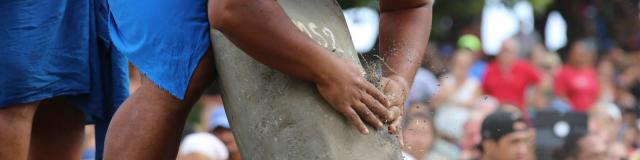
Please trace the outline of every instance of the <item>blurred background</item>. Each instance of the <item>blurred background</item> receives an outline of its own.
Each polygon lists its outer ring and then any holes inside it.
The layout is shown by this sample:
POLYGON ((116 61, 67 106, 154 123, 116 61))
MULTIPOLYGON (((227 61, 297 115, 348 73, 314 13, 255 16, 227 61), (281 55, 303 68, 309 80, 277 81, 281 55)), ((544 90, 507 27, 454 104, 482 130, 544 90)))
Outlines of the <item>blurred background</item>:
MULTIPOLYGON (((404 139, 406 159, 480 159, 484 153, 478 149, 484 138, 481 133, 482 123, 486 116, 496 111, 504 111, 520 114, 531 129, 528 151, 524 152, 526 159, 582 159, 579 154, 591 154, 590 159, 640 159, 638 149, 640 142, 638 115, 640 111, 637 101, 640 95, 640 4, 638 0, 456 0, 451 1, 435 0, 430 41, 426 55, 413 83, 405 109, 404 139), (594 143, 583 142, 584 137, 597 137, 594 143)), ((377 1, 369 0, 344 1, 339 1, 343 8, 356 49, 363 54, 376 54, 378 14, 377 1)))
MULTIPOLYGON (((434 0, 432 28, 429 44, 422 66, 418 71, 405 106, 403 129, 405 159, 479 159, 483 155, 479 147, 485 137, 481 135, 482 121, 495 110, 519 114, 531 129, 527 143, 526 159, 575 159, 581 154, 593 153, 592 159, 640 159, 640 109, 638 101, 640 97, 640 0, 434 0), (589 136, 600 139, 591 143, 583 142, 589 136), (598 150, 585 150, 591 146, 605 146, 598 150)), ((223 109, 219 91, 214 85, 202 97, 190 116, 178 159, 241 159, 223 109)), ((338 0, 343 9, 357 51, 362 55, 377 54, 378 12, 378 0, 338 0)), ((131 66, 131 92, 139 86, 139 76, 131 66)), ((91 149, 95 144, 88 142, 86 159, 91 159, 91 149)), ((86 135, 91 140, 91 128, 86 135)))

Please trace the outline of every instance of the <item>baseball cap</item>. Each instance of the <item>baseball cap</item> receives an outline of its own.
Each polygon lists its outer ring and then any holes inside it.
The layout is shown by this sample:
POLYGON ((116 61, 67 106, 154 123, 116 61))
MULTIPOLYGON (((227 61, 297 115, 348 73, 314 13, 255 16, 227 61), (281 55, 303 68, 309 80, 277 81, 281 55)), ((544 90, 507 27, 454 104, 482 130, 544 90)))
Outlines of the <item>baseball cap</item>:
POLYGON ((496 111, 491 114, 485 118, 482 124, 481 129, 482 140, 492 139, 497 141, 504 136, 517 131, 521 131, 526 129, 529 127, 521 116, 520 114, 512 112, 496 111))
POLYGON ((183 140, 180 145, 179 150, 179 155, 188 155, 194 153, 204 155, 210 159, 227 159, 229 155, 228 151, 226 147, 223 142, 213 135, 208 133, 194 133, 186 136, 183 140))
POLYGON ((474 35, 469 34, 461 36, 458 40, 457 43, 457 44, 459 48, 466 48, 472 51, 473 52, 479 52, 481 48, 481 43, 479 39, 474 35))
POLYGON ((230 124, 229 123, 223 106, 217 106, 214 110, 209 118, 209 128, 211 129, 215 129, 219 127, 224 128, 230 128, 230 124))

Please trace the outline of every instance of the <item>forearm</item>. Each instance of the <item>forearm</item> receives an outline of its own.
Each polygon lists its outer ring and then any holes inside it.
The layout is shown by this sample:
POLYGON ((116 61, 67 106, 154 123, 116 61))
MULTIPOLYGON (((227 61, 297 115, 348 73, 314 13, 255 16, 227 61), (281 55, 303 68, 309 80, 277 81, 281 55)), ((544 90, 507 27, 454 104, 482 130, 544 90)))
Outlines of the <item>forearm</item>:
POLYGON ((407 7, 404 8, 395 6, 390 3, 400 3, 398 2, 387 1, 385 2, 381 1, 380 43, 380 53, 387 65, 384 66, 383 72, 385 76, 396 74, 401 76, 411 85, 417 69, 420 65, 428 43, 431 27, 431 15, 432 9, 430 1, 422 2, 415 1, 407 7), (392 6, 390 7, 383 7, 385 6, 392 6))
POLYGON ((300 31, 291 21, 276 1, 270 0, 261 1, 241 0, 230 0, 220 6, 214 6, 218 11, 213 13, 212 23, 215 28, 219 30, 230 40, 237 46, 253 58, 270 67, 301 79, 317 82, 327 77, 328 72, 333 72, 339 60, 336 56, 332 55, 300 31))

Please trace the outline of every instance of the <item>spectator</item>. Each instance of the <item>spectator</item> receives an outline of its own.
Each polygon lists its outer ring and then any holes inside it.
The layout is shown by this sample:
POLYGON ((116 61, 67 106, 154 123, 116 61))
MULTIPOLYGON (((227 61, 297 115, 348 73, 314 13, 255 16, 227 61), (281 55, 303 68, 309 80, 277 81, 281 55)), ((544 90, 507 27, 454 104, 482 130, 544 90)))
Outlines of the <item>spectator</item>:
POLYGON ((85 125, 84 144, 84 150, 81 159, 84 160, 92 160, 96 159, 96 150, 95 131, 95 125, 85 125))
MULTIPOLYGON (((429 112, 424 109, 420 110, 415 104, 412 110, 409 110, 405 119, 404 118, 403 131, 402 133, 405 146, 403 153, 405 157, 405 160, 420 160, 427 159, 429 153, 431 149, 434 138, 434 131, 429 112)), ((420 108, 426 108, 425 106, 420 108)))
POLYGON ((475 159, 479 158, 481 154, 477 147, 481 141, 482 137, 480 133, 482 123, 483 119, 487 116, 487 113, 483 113, 483 111, 479 110, 474 110, 470 115, 469 119, 467 121, 464 126, 463 133, 463 138, 460 144, 462 149, 461 159, 475 159))
POLYGON ((571 104, 573 111, 582 112, 587 112, 595 103, 599 97, 599 85, 597 72, 594 66, 595 50, 592 45, 583 40, 572 43, 569 54, 569 59, 566 65, 563 66, 556 77, 554 83, 554 89, 556 96, 567 101, 571 104))
POLYGON ((613 142, 615 143, 610 144, 608 148, 607 154, 608 160, 627 160, 629 157, 627 149, 622 143, 618 142, 613 142))
POLYGON ((537 70, 526 62, 518 59, 518 45, 516 41, 512 39, 508 39, 503 42, 501 51, 497 56, 496 60, 490 63, 483 79, 482 89, 485 93, 494 97, 504 104, 511 104, 517 106, 524 115, 527 119, 526 109, 524 106, 524 97, 526 89, 530 86, 538 84, 541 78, 537 70))
POLYGON ((241 160, 240 152, 237 146, 236 141, 231 129, 225 112, 224 107, 218 107, 214 109, 210 118, 210 128, 209 132, 214 135, 223 142, 227 149, 229 153, 229 160, 241 160))
POLYGON ((624 146, 628 148, 633 149, 637 148, 637 144, 635 144, 635 140, 637 139, 638 135, 638 129, 634 127, 632 127, 626 126, 628 127, 624 127, 622 131, 623 133, 621 142, 622 142, 624 146))
POLYGON ((444 76, 440 83, 441 86, 437 95, 433 100, 433 105, 439 108, 448 107, 460 107, 469 109, 475 105, 481 95, 480 84, 476 79, 469 77, 468 73, 473 61, 473 56, 471 52, 467 50, 457 50, 452 60, 451 73, 444 76))
POLYGON ((460 159, 461 151, 462 151, 459 145, 462 140, 464 132, 464 126, 469 118, 470 110, 465 108, 457 107, 440 107, 437 111, 435 115, 434 122, 434 126, 437 132, 437 137, 434 142, 432 152, 430 156, 437 157, 444 159, 460 159))
POLYGON ((519 160, 531 158, 533 154, 531 149, 532 143, 530 127, 525 123, 524 119, 517 113, 500 111, 496 111, 485 118, 482 124, 481 129, 482 140, 480 146, 480 150, 483 151, 481 160, 519 160))
POLYGON ((554 157, 558 160, 605 160, 607 157, 607 149, 604 141, 599 137, 595 135, 586 133, 578 133, 569 134, 562 147, 554 153, 554 157))
POLYGON ((433 73, 429 70, 425 68, 421 67, 417 69, 415 77, 408 95, 408 97, 404 107, 408 108, 410 104, 425 102, 432 99, 430 98, 438 92, 438 87, 437 85, 438 81, 433 73))
POLYGON ((640 99, 640 52, 636 52, 638 53, 632 53, 625 57, 630 61, 630 65, 624 72, 620 79, 625 87, 627 87, 629 93, 632 94, 635 99, 640 99))
POLYGON ((567 104, 566 108, 558 108, 558 105, 552 106, 552 103, 557 103, 557 100, 553 93, 553 84, 554 78, 561 66, 561 62, 560 58, 557 53, 548 52, 541 46, 535 46, 532 52, 532 63, 535 64, 540 72, 541 78, 537 92, 533 92, 533 94, 538 94, 527 100, 532 107, 538 111, 551 110, 565 111, 569 111, 571 109, 567 104))
POLYGON ((615 102, 615 91, 616 93, 615 79, 616 77, 615 68, 611 61, 606 59, 600 61, 597 67, 598 73, 598 78, 600 85, 600 94, 599 101, 612 103, 615 102))
POLYGON ((477 80, 481 80, 485 72, 487 64, 481 57, 484 56, 480 53, 481 49, 481 43, 479 39, 474 35, 468 34, 460 37, 457 42, 458 48, 462 49, 466 49, 470 51, 472 53, 473 59, 473 63, 469 71, 469 76, 477 80))
POLYGON ((434 122, 439 135, 436 141, 435 149, 436 153, 442 153, 443 157, 458 159, 461 151, 458 147, 451 147, 457 145, 462 142, 464 131, 464 126, 472 109, 476 106, 481 94, 479 82, 469 76, 469 70, 473 62, 473 52, 463 49, 457 50, 453 57, 450 73, 444 76, 440 83, 441 85, 439 92, 433 100, 432 104, 437 107, 434 122))
POLYGON ((209 133, 202 132, 200 133, 194 133, 186 136, 181 143, 179 151, 177 160, 225 160, 229 157, 229 152, 225 146, 222 141, 221 141, 213 135, 209 133))
POLYGON ((212 113, 212 112, 218 108, 223 108, 223 103, 222 98, 220 93, 221 91, 219 86, 221 86, 216 82, 214 82, 214 85, 209 86, 204 92, 200 98, 199 103, 200 103, 202 108, 199 115, 198 115, 200 119, 199 118, 200 125, 197 126, 200 127, 204 128, 204 130, 197 129, 195 130, 202 131, 206 131, 211 124, 209 124, 212 113))
POLYGON ((590 129, 591 127, 592 134, 599 136, 607 143, 612 143, 618 138, 619 132, 622 128, 622 116, 619 107, 612 103, 601 102, 597 104, 593 107, 589 113, 589 120, 591 123, 590 129))
POLYGON ((637 121, 639 110, 640 108, 638 108, 636 99, 630 94, 628 92, 622 91, 622 93, 618 95, 617 96, 616 104, 621 108, 623 115, 623 123, 626 125, 631 126, 635 126, 637 125, 637 121))

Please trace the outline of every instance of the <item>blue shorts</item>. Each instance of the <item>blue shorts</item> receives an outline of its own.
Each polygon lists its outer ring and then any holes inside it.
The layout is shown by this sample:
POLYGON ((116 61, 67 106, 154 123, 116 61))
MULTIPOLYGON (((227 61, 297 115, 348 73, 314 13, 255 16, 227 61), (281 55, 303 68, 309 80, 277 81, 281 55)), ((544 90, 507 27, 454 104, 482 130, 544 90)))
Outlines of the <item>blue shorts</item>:
POLYGON ((161 88, 179 99, 183 99, 193 72, 210 45, 209 24, 208 22, 206 0, 108 0, 112 12, 109 24, 109 30, 114 45, 118 51, 126 56, 140 72, 161 88))
POLYGON ((128 96, 128 88, 127 63, 124 56, 113 52, 107 29, 108 15, 108 7, 105 0, 21 0, 17 1, 3 1, 0 6, 0 57, 0 103, 0 108, 16 104, 28 103, 56 97, 63 96, 85 113, 87 122, 96 124, 96 137, 98 157, 101 157, 102 143, 110 119, 117 108, 128 96))

